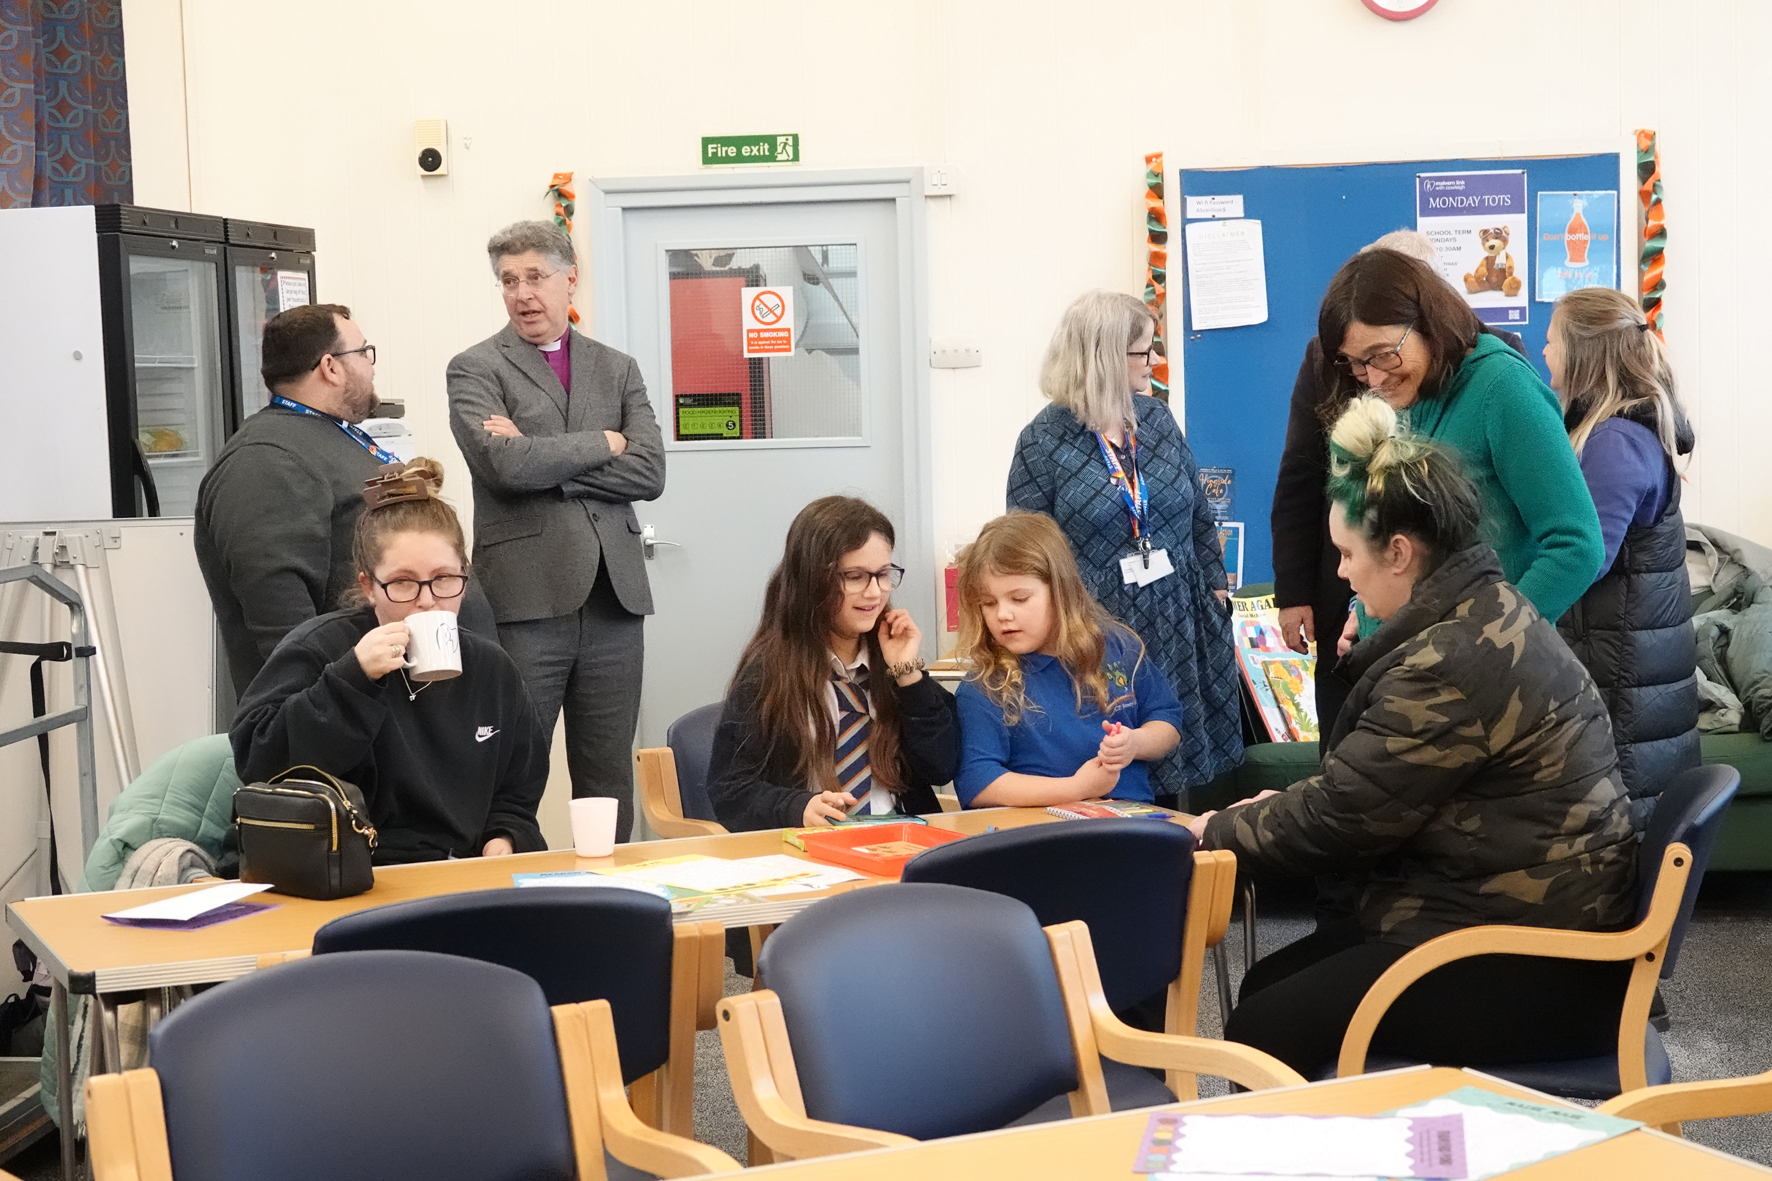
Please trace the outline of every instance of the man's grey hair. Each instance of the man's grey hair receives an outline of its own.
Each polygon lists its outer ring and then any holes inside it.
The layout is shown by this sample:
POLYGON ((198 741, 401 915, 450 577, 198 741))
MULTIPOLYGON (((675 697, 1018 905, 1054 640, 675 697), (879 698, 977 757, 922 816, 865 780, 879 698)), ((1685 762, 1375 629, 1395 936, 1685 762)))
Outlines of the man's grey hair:
POLYGON ((1418 230, 1405 229, 1392 230, 1361 249, 1360 254, 1375 249, 1386 249, 1401 253, 1425 263, 1431 267, 1437 267, 1437 250, 1432 241, 1418 230))
POLYGON ((496 276, 503 257, 534 252, 541 254, 562 270, 574 266, 576 262, 575 252, 569 237, 556 222, 540 220, 524 220, 508 225, 496 232, 488 242, 487 249, 491 268, 496 276))

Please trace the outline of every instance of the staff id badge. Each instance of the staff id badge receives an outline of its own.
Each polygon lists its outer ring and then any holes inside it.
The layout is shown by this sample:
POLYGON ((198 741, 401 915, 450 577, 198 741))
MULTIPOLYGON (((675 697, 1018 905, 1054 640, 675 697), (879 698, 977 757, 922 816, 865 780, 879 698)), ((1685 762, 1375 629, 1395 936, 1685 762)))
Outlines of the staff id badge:
POLYGON ((1148 566, 1145 553, 1134 553, 1121 559, 1120 564, 1124 585, 1147 586, 1174 573, 1174 569, 1166 549, 1152 549, 1148 555, 1148 566))

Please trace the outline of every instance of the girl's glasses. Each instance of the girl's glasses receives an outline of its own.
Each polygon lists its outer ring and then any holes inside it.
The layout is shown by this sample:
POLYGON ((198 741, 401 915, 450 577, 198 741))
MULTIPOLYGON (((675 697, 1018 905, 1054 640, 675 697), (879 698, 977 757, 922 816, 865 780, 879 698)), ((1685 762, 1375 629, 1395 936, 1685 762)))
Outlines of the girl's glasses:
POLYGON ((839 577, 845 590, 850 593, 863 593, 871 583, 878 583, 882 589, 889 590, 900 586, 906 570, 892 563, 880 571, 848 570, 839 571, 839 577))

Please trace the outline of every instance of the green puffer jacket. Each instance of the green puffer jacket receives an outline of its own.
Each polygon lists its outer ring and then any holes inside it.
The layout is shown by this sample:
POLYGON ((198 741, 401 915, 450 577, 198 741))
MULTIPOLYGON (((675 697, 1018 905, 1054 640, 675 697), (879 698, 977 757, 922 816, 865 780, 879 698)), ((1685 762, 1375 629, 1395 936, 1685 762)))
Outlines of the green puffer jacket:
POLYGON ((235 772, 233 752, 226 733, 191 740, 172 749, 144 770, 114 801, 104 825, 86 861, 83 889, 91 891, 110 890, 133 852, 154 838, 169 837, 191 841, 219 862, 231 818, 231 799, 241 784, 235 772))
POLYGON ((1217 814, 1207 823, 1206 845, 1233 850, 1247 868, 1290 874, 1351 873, 1362 881, 1360 919, 1368 939, 1410 946, 1470 925, 1505 924, 1592 930, 1628 926, 1634 907, 1636 836, 1616 760, 1606 708, 1587 672, 1558 635, 1515 587, 1505 581, 1493 550, 1481 544, 1454 555, 1418 584, 1408 604, 1350 653, 1342 668, 1357 684, 1334 727, 1321 773, 1262 801, 1217 814))

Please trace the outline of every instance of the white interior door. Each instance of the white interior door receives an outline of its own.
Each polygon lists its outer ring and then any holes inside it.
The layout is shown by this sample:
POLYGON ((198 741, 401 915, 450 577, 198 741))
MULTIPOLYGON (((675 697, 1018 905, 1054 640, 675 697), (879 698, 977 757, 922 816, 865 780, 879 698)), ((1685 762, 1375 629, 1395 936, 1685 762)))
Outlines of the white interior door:
POLYGON ((914 384, 906 380, 915 307, 907 300, 901 200, 875 198, 630 206, 600 224, 619 228, 619 279, 601 265, 597 307, 598 336, 638 359, 665 439, 668 484, 660 500, 635 507, 656 538, 648 568, 657 612, 649 623, 639 743, 661 745, 667 726, 684 712, 722 698, 741 650, 758 622, 765 584, 780 556, 787 525, 804 504, 827 493, 863 496, 894 521, 906 582, 896 596, 932 635, 935 576, 916 489, 918 437, 914 384), (794 332, 791 354, 745 358, 743 309, 761 286, 787 292, 794 332))

